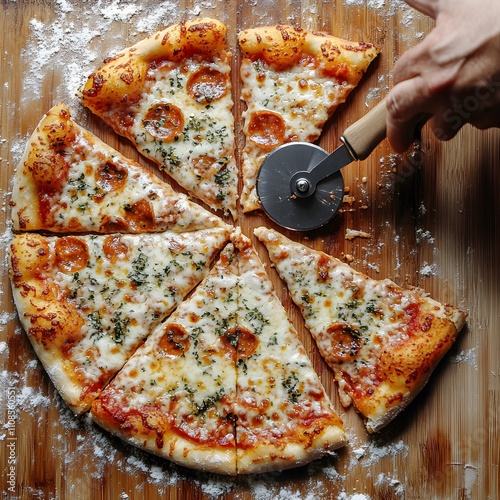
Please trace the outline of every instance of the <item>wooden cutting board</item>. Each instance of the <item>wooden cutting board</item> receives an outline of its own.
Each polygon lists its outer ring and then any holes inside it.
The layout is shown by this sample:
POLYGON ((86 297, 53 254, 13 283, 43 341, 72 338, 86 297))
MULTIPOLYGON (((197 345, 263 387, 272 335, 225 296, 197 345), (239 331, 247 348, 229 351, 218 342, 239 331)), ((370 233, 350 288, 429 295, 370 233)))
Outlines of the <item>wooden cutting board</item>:
MULTIPOLYGON (((306 236, 283 231, 288 236, 337 256, 352 256, 352 266, 377 279, 390 278, 398 283, 422 287, 438 300, 457 305, 469 313, 466 327, 423 391, 402 416, 379 435, 368 436, 354 410, 341 408, 330 368, 323 362, 274 269, 269 271, 277 291, 297 328, 331 399, 345 423, 350 445, 329 457, 296 470, 254 477, 226 478, 190 471, 136 450, 93 426, 86 418, 75 419, 53 389, 17 320, 8 282, 6 253, 10 239, 9 206, 11 179, 27 139, 41 117, 56 101, 65 100, 77 120, 124 154, 143 163, 128 142, 119 138, 81 107, 74 92, 106 56, 173 22, 201 15, 218 18, 227 23, 234 53, 235 111, 237 126, 243 108, 238 96, 236 30, 262 24, 290 23, 316 30, 325 30, 345 38, 378 43, 383 50, 361 83, 329 123, 319 143, 330 152, 338 143, 340 133, 384 97, 390 87, 394 60, 432 30, 432 22, 398 0, 272 0, 144 1, 140 2, 56 0, 4 1, 0 13, 0 83, 1 87, 0 172, 2 199, 0 248, 2 277, 0 324, 0 484, 5 498, 78 498, 265 499, 407 499, 450 498, 493 499, 500 497, 500 416, 499 254, 500 240, 500 131, 480 132, 466 126, 451 143, 439 143, 424 127, 422 149, 411 155, 395 155, 385 140, 368 160, 350 165, 343 174, 352 200, 330 226, 306 236), (346 228, 365 230, 371 237, 345 240, 346 228)), ((256 225, 273 225, 260 213, 241 216, 242 231, 249 236, 256 225)), ((262 259, 268 263, 264 248, 253 239, 262 259)))

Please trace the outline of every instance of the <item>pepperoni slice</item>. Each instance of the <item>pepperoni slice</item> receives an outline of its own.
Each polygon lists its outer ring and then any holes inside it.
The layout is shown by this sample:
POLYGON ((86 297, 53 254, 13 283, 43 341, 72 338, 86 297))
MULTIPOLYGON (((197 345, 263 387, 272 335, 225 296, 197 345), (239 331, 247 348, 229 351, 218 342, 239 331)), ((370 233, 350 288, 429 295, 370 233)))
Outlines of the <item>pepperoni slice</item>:
POLYGON ((133 231, 142 231, 155 229, 156 225, 153 207, 147 200, 143 199, 138 201, 132 205, 126 205, 125 208, 126 220, 129 226, 129 229, 133 231))
POLYGON ((79 271, 87 266, 89 259, 89 253, 87 245, 84 241, 73 236, 68 236, 57 239, 55 246, 56 264, 63 272, 73 273, 79 271))
POLYGON ((103 248, 104 254, 109 261, 113 263, 122 258, 126 256, 128 251, 128 247, 121 239, 119 235, 111 235, 106 237, 104 241, 103 248))
POLYGON ((246 360, 256 351, 259 344, 259 340, 255 334, 245 328, 239 327, 238 330, 238 342, 237 347, 238 359, 246 360))
POLYGON ((250 119, 248 127, 248 133, 249 139, 263 149, 270 150, 280 145, 284 142, 285 132, 286 128, 285 123, 281 115, 270 111, 262 111, 253 113, 250 119))
POLYGON ((230 358, 236 361, 236 351, 238 340, 238 334, 237 330, 233 328, 225 333, 225 334, 221 336, 221 342, 224 348, 229 354, 230 358))
POLYGON ((207 67, 203 67, 191 75, 188 80, 186 89, 189 95, 196 101, 202 104, 207 104, 220 99, 228 92, 228 81, 226 75, 214 69, 207 67))
POLYGON ((361 347, 361 340, 356 331, 352 329, 347 325, 341 323, 337 323, 330 326, 327 330, 327 337, 331 339, 332 345, 332 356, 339 361, 348 361, 354 359, 357 355, 361 347))
POLYGON ((212 156, 207 155, 203 155, 193 159, 193 167, 195 172, 198 176, 204 179, 212 178, 215 173, 219 167, 217 159, 212 156))
POLYGON ((107 233, 114 232, 125 232, 130 230, 129 224, 122 218, 118 217, 114 218, 108 216, 104 216, 101 223, 99 227, 99 232, 107 233))
POLYGON ((143 125, 147 132, 154 137, 170 142, 179 137, 184 127, 184 117, 182 111, 177 107, 171 104, 165 103, 159 103, 150 107, 143 121, 143 125))
POLYGON ((231 356, 235 361, 248 359, 257 349, 259 342, 257 336, 247 329, 239 327, 238 329, 233 329, 225 333, 221 338, 222 343, 227 351, 231 354, 231 356))
POLYGON ((158 342, 158 345, 164 355, 173 357, 182 356, 188 349, 190 344, 190 340, 189 336, 184 328, 177 324, 170 324, 165 327, 165 332, 158 342))
POLYGON ((98 170, 95 174, 97 184, 100 188, 106 192, 114 191, 119 189, 123 187, 126 182, 128 173, 126 169, 110 162, 108 162, 98 170))

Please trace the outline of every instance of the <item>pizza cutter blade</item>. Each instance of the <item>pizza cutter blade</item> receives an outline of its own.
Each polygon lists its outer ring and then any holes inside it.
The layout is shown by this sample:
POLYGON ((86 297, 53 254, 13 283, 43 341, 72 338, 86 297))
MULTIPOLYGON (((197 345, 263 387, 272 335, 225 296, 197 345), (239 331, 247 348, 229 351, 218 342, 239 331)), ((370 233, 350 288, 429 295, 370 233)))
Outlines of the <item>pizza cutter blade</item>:
POLYGON ((386 105, 384 99, 365 116, 347 128, 341 138, 343 144, 330 154, 315 144, 303 142, 291 142, 278 147, 267 156, 260 168, 257 178, 256 188, 261 205, 266 214, 277 224, 287 229, 299 231, 309 231, 323 226, 333 218, 342 204, 344 193, 344 183, 340 169, 355 160, 364 160, 386 136, 386 105))

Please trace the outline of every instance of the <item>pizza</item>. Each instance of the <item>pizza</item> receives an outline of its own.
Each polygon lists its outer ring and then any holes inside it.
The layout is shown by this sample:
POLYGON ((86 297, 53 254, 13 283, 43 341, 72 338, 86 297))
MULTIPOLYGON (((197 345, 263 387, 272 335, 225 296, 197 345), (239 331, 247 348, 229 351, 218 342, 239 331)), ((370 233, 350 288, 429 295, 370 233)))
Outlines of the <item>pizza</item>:
POLYGON ((178 193, 168 184, 137 163, 125 157, 72 120, 69 109, 61 102, 47 112, 30 137, 14 178, 11 200, 13 231, 28 231, 45 230, 55 233, 113 233, 117 232, 132 233, 165 231, 184 232, 217 227, 229 227, 222 219, 189 200, 185 194, 178 193))
POLYGON ((202 18, 173 25, 144 39, 105 61, 88 79, 81 91, 81 99, 84 105, 101 118, 119 134, 129 139, 142 154, 153 161, 187 191, 213 209, 237 216, 238 176, 234 152, 234 120, 232 112, 233 102, 231 92, 231 54, 227 49, 227 27, 218 20, 202 18))
POLYGON ((226 474, 246 474, 295 467, 327 453, 345 444, 345 433, 340 419, 334 411, 297 335, 275 293, 262 265, 248 239, 236 232, 207 277, 164 323, 159 326, 129 360, 121 371, 93 403, 91 413, 93 420, 104 428, 135 445, 186 466, 226 474))
POLYGON ((242 55, 240 70, 242 85, 241 97, 246 104, 246 110, 242 113, 245 144, 242 153, 241 172, 243 183, 241 202, 243 213, 260 208, 255 186, 258 169, 269 152, 284 143, 300 141, 312 142, 318 139, 325 124, 340 104, 346 100, 349 94, 358 84, 371 62, 379 52, 379 47, 368 43, 347 41, 328 34, 308 31, 298 28, 276 25, 243 30, 237 36, 242 55))
POLYGON ((347 407, 352 403, 365 420, 368 432, 376 432, 393 420, 416 396, 428 380, 433 370, 452 345, 465 322, 466 315, 455 307, 442 304, 415 289, 403 289, 390 280, 374 280, 332 256, 292 241, 276 231, 261 227, 253 232, 266 247, 271 260, 287 286, 292 299, 299 308, 322 356, 334 372, 342 404, 347 407))
POLYGON ((20 319, 37 355, 60 394, 76 415, 88 410, 93 400, 154 328, 169 315, 195 285, 207 274, 212 260, 228 239, 228 231, 221 227, 179 234, 172 232, 156 233, 46 236, 36 233, 27 232, 14 235, 10 253, 10 273, 14 299, 20 319))

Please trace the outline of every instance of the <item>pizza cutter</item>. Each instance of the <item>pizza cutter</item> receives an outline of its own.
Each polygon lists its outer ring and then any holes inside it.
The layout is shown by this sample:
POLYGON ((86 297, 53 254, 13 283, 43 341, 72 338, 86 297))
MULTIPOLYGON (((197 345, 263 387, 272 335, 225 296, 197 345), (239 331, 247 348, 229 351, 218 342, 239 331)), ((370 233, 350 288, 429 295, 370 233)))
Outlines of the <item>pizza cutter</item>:
POLYGON ((341 138, 343 144, 330 154, 315 144, 300 142, 287 143, 278 147, 267 156, 260 168, 256 185, 258 197, 265 213, 277 224, 287 229, 299 231, 307 231, 319 228, 329 222, 335 215, 342 204, 344 193, 344 183, 340 169, 356 160, 364 160, 386 136, 386 104, 384 99, 362 118, 347 128, 341 138))

